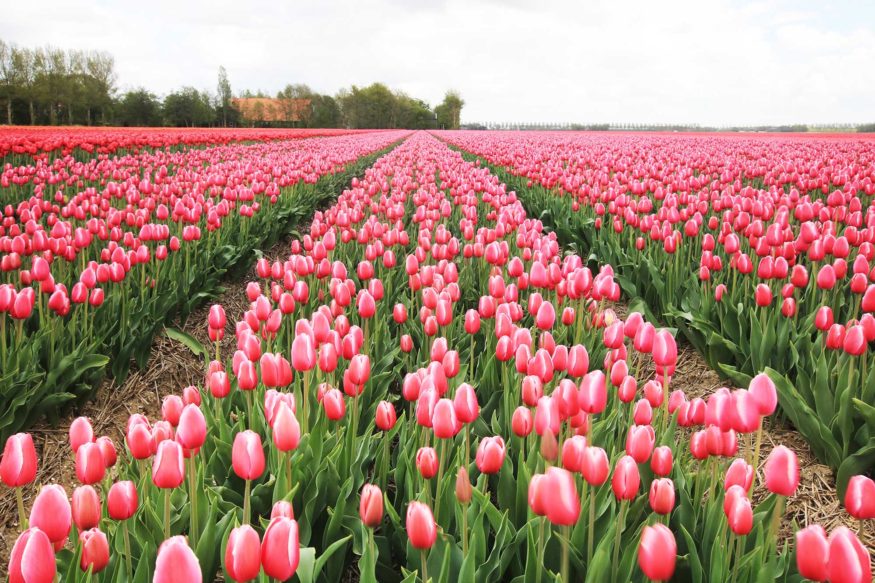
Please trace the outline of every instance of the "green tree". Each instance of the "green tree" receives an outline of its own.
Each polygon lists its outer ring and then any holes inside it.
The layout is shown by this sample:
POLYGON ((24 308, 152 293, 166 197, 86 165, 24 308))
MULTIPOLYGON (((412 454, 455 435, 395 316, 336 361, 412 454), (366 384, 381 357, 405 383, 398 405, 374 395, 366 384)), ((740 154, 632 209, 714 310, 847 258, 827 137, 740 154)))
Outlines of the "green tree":
POLYGON ((310 127, 319 128, 335 128, 340 127, 342 119, 340 108, 336 100, 329 95, 313 95, 311 102, 311 110, 310 127))
POLYGON ((437 115, 437 125, 442 129, 459 129, 460 125, 460 117, 461 111, 465 103, 458 92, 451 90, 446 93, 442 103, 435 108, 435 112, 437 115))
POLYGON ((218 76, 217 95, 221 111, 223 127, 228 127, 228 113, 231 106, 232 91, 228 76, 224 66, 220 66, 219 69, 218 76))
POLYGON ((395 111, 396 99, 393 93, 384 85, 380 83, 375 83, 362 89, 354 85, 347 91, 341 91, 338 95, 338 99, 345 122, 348 127, 356 129, 380 129, 393 127, 393 115, 395 111))
POLYGON ((207 126, 213 123, 215 113, 208 96, 192 87, 185 87, 170 94, 165 97, 163 107, 163 116, 168 125, 179 127, 207 126))
POLYGON ((155 126, 160 125, 162 120, 161 103, 155 95, 143 88, 139 88, 126 92, 118 102, 116 122, 124 126, 155 126))

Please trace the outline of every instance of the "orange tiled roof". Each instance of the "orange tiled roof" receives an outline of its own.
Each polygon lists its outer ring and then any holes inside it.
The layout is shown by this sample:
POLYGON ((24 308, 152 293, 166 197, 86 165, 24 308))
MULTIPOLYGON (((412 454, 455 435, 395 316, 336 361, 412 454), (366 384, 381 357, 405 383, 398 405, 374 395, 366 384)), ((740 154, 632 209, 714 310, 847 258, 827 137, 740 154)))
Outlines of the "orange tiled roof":
POLYGON ((296 122, 301 120, 302 114, 310 105, 310 99, 251 98, 234 98, 231 103, 241 112, 242 117, 247 121, 270 122, 296 122))

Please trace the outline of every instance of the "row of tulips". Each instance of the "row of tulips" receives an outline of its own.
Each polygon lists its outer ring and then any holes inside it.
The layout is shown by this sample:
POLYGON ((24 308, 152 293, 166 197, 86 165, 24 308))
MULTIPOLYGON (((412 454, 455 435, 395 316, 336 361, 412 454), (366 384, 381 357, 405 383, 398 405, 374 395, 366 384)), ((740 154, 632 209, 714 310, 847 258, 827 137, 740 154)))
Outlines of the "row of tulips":
POLYGON ((340 135, 353 132, 345 129, 285 129, 249 128, 141 128, 81 127, 77 128, 49 126, 5 126, 0 129, 0 161, 16 166, 30 164, 29 158, 71 155, 78 152, 84 155, 114 154, 120 152, 135 151, 142 148, 159 149, 187 146, 217 145, 235 142, 257 142, 340 135))
POLYGON ((835 469, 841 490, 851 476, 875 465, 875 368, 871 364, 875 323, 875 141, 866 139, 771 138, 561 134, 443 134, 445 138, 504 170, 495 170, 554 228, 563 240, 614 264, 625 292, 639 297, 663 319, 678 327, 715 369, 741 385, 763 370, 772 368, 784 413, 812 445, 819 458, 835 469))
POLYGON ((26 167, 5 168, 1 190, 12 191, 19 203, 6 206, 0 238, 0 435, 9 435, 44 415, 52 417, 70 400, 88 398, 108 369, 117 379, 125 376, 133 359, 143 366, 155 334, 175 313, 185 314, 214 292, 225 272, 248 266, 253 249, 267 246, 339 192, 345 183, 404 133, 375 132, 324 138, 170 151, 164 150, 115 157, 99 156, 82 163, 69 157, 52 161, 38 160, 26 167))
MULTIPOLYGON (((219 304, 210 309, 205 384, 164 397, 160 421, 131 416, 121 456, 80 417, 69 428, 80 486, 70 500, 58 486, 42 486, 28 517, 21 506, 22 529, 9 563, 12 581, 48 583, 59 569, 67 580, 183 582, 212 581, 220 570, 226 581, 340 581, 354 569, 362 582, 469 581, 798 581, 871 582, 869 555, 854 532, 842 526, 829 533, 813 524, 798 532, 795 545, 777 538, 787 498, 793 496, 801 480, 795 452, 778 445, 760 466, 761 422, 778 406, 775 384, 762 374, 746 389, 721 389, 703 399, 670 388, 679 358, 673 335, 633 311, 623 320, 609 307, 620 291, 610 266, 592 272, 577 255, 565 253, 496 177, 425 133, 417 133, 372 165, 327 211, 315 213, 309 232, 293 244, 287 261, 258 261, 259 280, 246 286, 249 307, 233 326, 219 304), (81 534, 67 543, 73 523, 81 534)), ((29 436, 21 433, 8 440, 0 474, 10 488, 32 488, 38 463, 29 436)), ((845 505, 860 521, 875 518, 875 482, 860 476, 849 489, 845 505)))

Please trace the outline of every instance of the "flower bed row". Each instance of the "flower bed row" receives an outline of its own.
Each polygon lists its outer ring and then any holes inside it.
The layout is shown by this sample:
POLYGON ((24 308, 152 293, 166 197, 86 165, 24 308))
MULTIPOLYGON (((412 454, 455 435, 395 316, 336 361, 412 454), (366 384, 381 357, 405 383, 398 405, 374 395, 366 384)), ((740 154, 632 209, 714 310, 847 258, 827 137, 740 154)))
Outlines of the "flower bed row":
POLYGON ((661 318, 678 327, 715 369, 743 386, 757 373, 769 369, 778 386, 782 411, 811 444, 820 459, 835 469, 841 490, 851 475, 871 470, 875 461, 875 374, 870 363, 875 332, 875 208, 875 141, 870 139, 655 136, 626 135, 461 133, 442 136, 501 168, 495 170, 566 242, 615 264, 622 287, 633 297, 638 296, 661 318))
MULTIPOLYGON (((795 454, 783 445, 773 449, 760 472, 761 421, 777 408, 776 388, 768 376, 756 376, 748 389, 716 391, 704 401, 670 388, 678 357, 673 335, 632 312, 623 321, 606 305, 619 297, 619 287, 609 266, 591 271, 578 256, 567 254, 494 175, 421 132, 381 158, 325 212, 318 212, 286 262, 258 261, 259 280, 246 287, 250 307, 233 326, 221 306, 213 305, 206 323, 216 348, 206 347, 204 386, 185 388, 164 397, 161 420, 130 417, 123 453, 80 418, 70 427, 70 442, 81 484, 71 495, 58 486, 43 486, 30 511, 21 508, 22 530, 9 563, 12 581, 49 582, 59 569, 65 580, 184 582, 212 581, 220 570, 227 581, 340 581, 355 569, 360 581, 797 581, 870 582, 869 555, 853 532, 842 526, 829 533, 812 524, 796 533, 796 551, 776 540, 785 500, 795 492, 800 478, 795 454), (237 345, 233 354, 222 353, 219 341, 232 332, 237 345), (751 500, 755 488, 769 493, 757 506, 751 500)), ((0 468, 5 485, 30 488, 39 467, 28 435, 10 438, 0 468)), ((862 520, 875 517, 875 481, 855 477, 846 499, 847 509, 862 520)))
POLYGON ((4 184, 18 203, 6 205, 0 238, 0 436, 7 436, 46 414, 52 419, 65 403, 89 396, 107 370, 121 379, 134 359, 143 366, 154 336, 169 316, 186 313, 213 293, 224 273, 250 261, 252 249, 269 244, 329 199, 375 158, 362 159, 404 136, 397 133, 379 133, 168 152, 161 151, 78 162, 39 163, 3 172, 24 178, 4 184))

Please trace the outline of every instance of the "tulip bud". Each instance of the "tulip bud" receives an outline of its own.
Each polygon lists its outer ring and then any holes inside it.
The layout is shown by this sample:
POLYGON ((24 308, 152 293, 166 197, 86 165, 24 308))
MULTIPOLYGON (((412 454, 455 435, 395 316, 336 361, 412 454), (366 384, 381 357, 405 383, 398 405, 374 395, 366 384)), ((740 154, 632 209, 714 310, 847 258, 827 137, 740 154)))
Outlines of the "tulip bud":
POLYGON ((460 466, 457 475, 455 490, 457 500, 462 504, 467 504, 472 500, 473 490, 467 470, 464 466, 460 466))
POLYGON ((673 454, 671 448, 668 446, 659 446, 654 449, 651 458, 651 469, 655 475, 663 477, 668 475, 672 472, 673 458, 673 454))
POLYGON ((428 480, 435 476, 437 472, 439 463, 436 451, 430 447, 423 447, 418 450, 416 457, 416 464, 417 468, 424 479, 428 480))
POLYGON ((733 499, 729 506, 727 514, 727 518, 730 528, 735 535, 742 536, 749 534, 753 526, 753 514, 751 504, 746 496, 738 496, 733 499))
POLYGON ((85 417, 77 417, 71 424, 69 431, 69 438, 71 447, 74 452, 77 452, 80 446, 94 441, 94 433, 89 419, 85 417))

